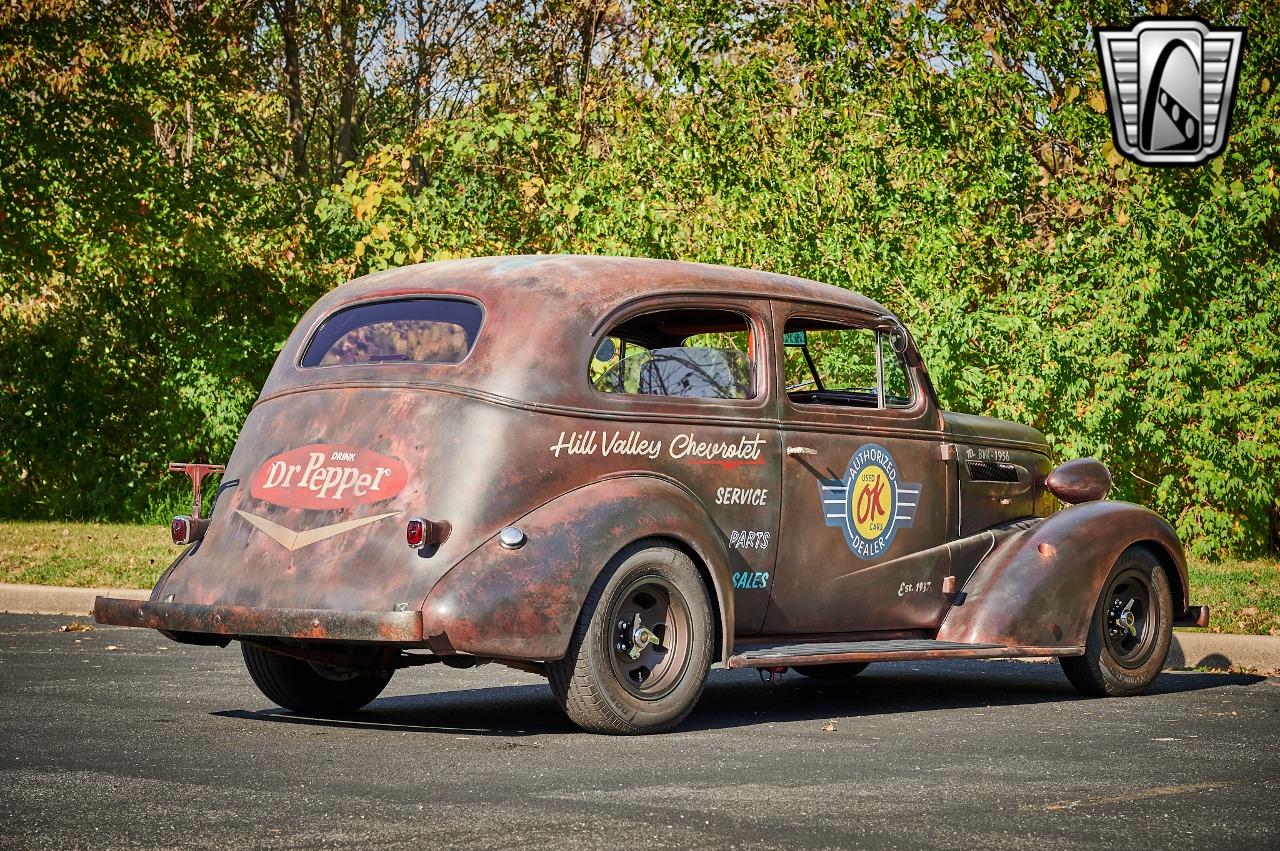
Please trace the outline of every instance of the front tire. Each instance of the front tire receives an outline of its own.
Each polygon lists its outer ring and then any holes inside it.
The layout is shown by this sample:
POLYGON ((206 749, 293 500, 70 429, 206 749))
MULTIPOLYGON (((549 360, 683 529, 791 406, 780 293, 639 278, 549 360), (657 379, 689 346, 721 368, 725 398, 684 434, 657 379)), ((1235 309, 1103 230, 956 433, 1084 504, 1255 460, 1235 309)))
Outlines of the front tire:
POLYGON ((354 713, 372 701, 385 689, 391 678, 391 672, 345 671, 278 654, 246 642, 240 642, 246 666, 255 684, 268 699, 285 708, 299 713, 320 716, 342 716, 354 713))
POLYGON ((1145 691, 1162 670, 1170 646, 1172 633, 1172 602, 1169 582, 1162 565, 1150 550, 1138 545, 1122 553, 1104 583, 1092 617, 1083 656, 1059 658, 1061 665, 1070 682, 1083 694, 1102 697, 1135 695, 1145 691))
POLYGON ((619 553, 597 579, 583 607, 565 657, 548 665, 551 688, 569 718, 586 731, 613 734, 638 734, 670 730, 686 718, 702 694, 711 665, 715 632, 711 605, 703 579, 689 557, 678 549, 640 541, 619 553))

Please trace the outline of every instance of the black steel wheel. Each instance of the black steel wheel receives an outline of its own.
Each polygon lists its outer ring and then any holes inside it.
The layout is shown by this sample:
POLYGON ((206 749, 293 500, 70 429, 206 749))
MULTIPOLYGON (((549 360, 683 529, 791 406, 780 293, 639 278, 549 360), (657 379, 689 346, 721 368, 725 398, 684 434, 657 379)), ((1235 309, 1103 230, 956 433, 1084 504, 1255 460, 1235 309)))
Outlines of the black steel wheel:
POLYGON ((320 716, 342 716, 355 712, 374 700, 387 687, 392 672, 362 671, 335 668, 282 655, 253 644, 240 642, 246 666, 255 684, 266 697, 284 708, 304 714, 320 716))
POLYGON ((1091 620, 1084 655, 1059 659, 1067 677, 1081 693, 1096 696, 1124 696, 1137 694, 1146 689, 1161 671, 1171 642, 1172 624, 1172 601, 1168 579, 1160 562, 1149 549, 1137 545, 1122 553, 1104 583, 1091 620))
POLYGON ((686 554, 667 545, 641 542, 622 551, 600 575, 587 598, 570 643, 568 655, 548 665, 551 687, 568 716, 587 731, 616 734, 656 733, 676 726, 688 715, 702 693, 713 656, 714 628, 710 598, 700 573, 686 554))
POLYGON ((859 663, 833 663, 798 666, 791 668, 797 673, 808 678, 825 681, 838 681, 851 679, 859 674, 867 668, 869 663, 863 662, 859 663))

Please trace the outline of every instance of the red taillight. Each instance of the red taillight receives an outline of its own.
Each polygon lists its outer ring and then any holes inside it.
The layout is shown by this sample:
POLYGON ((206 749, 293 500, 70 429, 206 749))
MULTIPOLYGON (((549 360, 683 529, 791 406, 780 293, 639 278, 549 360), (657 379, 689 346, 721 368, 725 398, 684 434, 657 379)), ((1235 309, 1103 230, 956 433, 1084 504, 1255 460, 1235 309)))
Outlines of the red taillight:
POLYGON ((406 541, 411 549, 420 549, 439 546, 447 540, 451 530, 451 525, 444 521, 432 521, 417 517, 413 517, 407 522, 406 531, 406 541))
POLYGON ((192 527, 191 518, 186 516, 175 516, 171 522, 171 537, 174 544, 179 545, 188 545, 191 541, 191 535, 192 527))
POLYGON ((188 545, 202 540, 210 522, 209 518, 198 518, 182 515, 174 518, 171 522, 171 537, 174 544, 181 545, 188 545))
POLYGON ((412 518, 407 522, 406 531, 406 539, 409 547, 415 549, 420 549, 425 545, 426 539, 427 521, 420 518, 412 518))

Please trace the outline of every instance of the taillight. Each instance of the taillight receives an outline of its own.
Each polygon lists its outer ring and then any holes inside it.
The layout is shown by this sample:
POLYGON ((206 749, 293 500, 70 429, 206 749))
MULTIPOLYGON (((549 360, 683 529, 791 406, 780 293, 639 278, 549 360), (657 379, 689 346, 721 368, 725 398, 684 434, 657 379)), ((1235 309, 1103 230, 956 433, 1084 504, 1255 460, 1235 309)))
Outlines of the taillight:
POLYGON ((425 546, 427 521, 420 518, 412 518, 407 522, 406 531, 406 539, 409 547, 413 549, 419 549, 425 546))
POLYGON ((209 518, 194 518, 189 516, 181 515, 173 518, 171 522, 171 537, 174 544, 181 545, 187 545, 202 540, 210 522, 209 518))
POLYGON ((191 518, 187 516, 175 516, 171 522, 171 537, 174 544, 179 545, 185 545, 191 543, 191 518))
POLYGON ((451 530, 450 524, 444 521, 432 521, 417 517, 409 519, 406 526, 406 540, 409 547, 413 549, 420 549, 439 546, 447 539, 451 530))

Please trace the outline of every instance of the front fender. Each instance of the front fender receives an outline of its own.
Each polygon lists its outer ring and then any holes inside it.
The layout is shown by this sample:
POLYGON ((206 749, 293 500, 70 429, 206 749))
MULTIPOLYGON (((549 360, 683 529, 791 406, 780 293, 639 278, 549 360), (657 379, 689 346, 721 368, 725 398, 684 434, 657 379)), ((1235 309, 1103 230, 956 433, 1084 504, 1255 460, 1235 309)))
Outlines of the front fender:
POLYGON ((726 655, 733 633, 733 594, 725 540, 694 496, 673 481, 650 475, 627 475, 596 482, 566 493, 511 522, 525 533, 527 542, 517 550, 503 549, 496 536, 484 542, 439 580, 423 603, 424 634, 437 652, 461 652, 484 657, 527 660, 553 660, 564 656, 585 599, 600 572, 617 552, 634 541, 652 537, 674 539, 692 551, 709 571, 721 628, 721 653, 726 655))
POLYGON ((1065 508, 1032 527, 1003 540, 972 574, 963 589, 963 602, 950 608, 941 625, 937 639, 966 643, 990 643, 1029 648, 1083 648, 1092 612, 1104 581, 1123 550, 1142 542, 1152 547, 1168 572, 1176 616, 1187 609, 1187 574, 1183 549, 1172 527, 1158 515, 1142 506, 1116 501, 1096 501, 1065 508))

